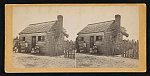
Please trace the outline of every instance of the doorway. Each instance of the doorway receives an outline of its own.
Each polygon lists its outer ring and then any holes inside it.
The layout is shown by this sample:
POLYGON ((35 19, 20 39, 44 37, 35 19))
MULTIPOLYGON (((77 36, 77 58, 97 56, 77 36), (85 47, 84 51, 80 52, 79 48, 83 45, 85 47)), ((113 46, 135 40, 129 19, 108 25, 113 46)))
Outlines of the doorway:
POLYGON ((94 36, 90 36, 90 48, 92 48, 94 44, 94 36))
POLYGON ((32 36, 32 44, 31 42, 32 48, 35 48, 36 44, 36 36, 32 36))

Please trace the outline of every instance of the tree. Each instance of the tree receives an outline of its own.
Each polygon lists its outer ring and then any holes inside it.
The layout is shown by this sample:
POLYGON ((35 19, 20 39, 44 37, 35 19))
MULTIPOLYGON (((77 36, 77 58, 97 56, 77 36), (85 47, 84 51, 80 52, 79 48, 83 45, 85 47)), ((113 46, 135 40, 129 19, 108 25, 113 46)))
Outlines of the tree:
POLYGON ((119 28, 121 29, 121 33, 127 37, 130 35, 126 33, 128 31, 123 27, 119 28))
POLYGON ((67 32, 66 29, 63 28, 63 35, 68 38, 70 36, 65 32, 67 32))

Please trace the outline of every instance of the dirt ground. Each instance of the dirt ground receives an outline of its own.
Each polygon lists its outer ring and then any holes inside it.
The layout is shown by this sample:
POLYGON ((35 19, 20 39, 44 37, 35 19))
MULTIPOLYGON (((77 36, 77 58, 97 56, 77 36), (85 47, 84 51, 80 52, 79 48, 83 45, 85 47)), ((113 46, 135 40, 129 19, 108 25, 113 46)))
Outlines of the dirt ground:
POLYGON ((116 56, 101 56, 85 54, 80 53, 76 53, 76 58, 74 59, 64 58, 63 54, 62 56, 56 56, 52 57, 48 56, 42 56, 29 54, 21 53, 13 53, 13 65, 14 67, 23 68, 32 68, 36 67, 39 68, 37 67, 48 68, 76 68, 74 67, 79 68, 89 68, 87 67, 94 68, 133 68, 138 66, 138 59, 122 58, 124 57, 116 56))
POLYGON ((40 68, 38 67, 47 68, 74 68, 75 66, 75 59, 72 59, 64 58, 64 56, 57 56, 53 57, 47 56, 42 56, 29 54, 21 53, 13 53, 13 65, 14 67, 25 68, 35 68, 33 67, 40 68))
POLYGON ((76 67, 79 68, 85 68, 89 67, 96 68, 102 68, 100 67, 105 68, 133 68, 138 66, 138 60, 136 59, 124 58, 120 56, 100 56, 90 55, 86 54, 76 53, 76 67))

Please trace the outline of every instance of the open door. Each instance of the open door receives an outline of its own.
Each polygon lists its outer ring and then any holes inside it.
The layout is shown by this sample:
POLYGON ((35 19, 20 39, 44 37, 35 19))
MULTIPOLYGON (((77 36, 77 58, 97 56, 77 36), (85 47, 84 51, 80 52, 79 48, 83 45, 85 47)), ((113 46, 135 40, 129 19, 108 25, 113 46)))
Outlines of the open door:
POLYGON ((92 48, 94 44, 94 36, 90 36, 90 48, 92 48))
POLYGON ((36 36, 32 36, 32 44, 31 42, 32 48, 35 48, 36 44, 36 36))

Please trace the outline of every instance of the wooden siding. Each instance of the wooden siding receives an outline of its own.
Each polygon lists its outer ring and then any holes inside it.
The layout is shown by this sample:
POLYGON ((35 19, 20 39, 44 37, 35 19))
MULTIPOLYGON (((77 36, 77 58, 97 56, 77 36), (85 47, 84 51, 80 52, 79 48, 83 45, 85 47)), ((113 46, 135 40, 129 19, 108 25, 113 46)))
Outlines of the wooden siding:
MULTIPOLYGON (((94 42, 98 48, 98 52, 99 54, 110 55, 117 54, 121 54, 121 51, 116 49, 119 48, 120 44, 121 40, 122 42, 122 36, 123 36, 120 32, 118 35, 116 39, 117 40, 115 44, 112 39, 112 35, 110 30, 106 30, 108 31, 96 33, 84 34, 79 34, 78 36, 79 38, 82 37, 84 38, 84 40, 87 44, 87 51, 89 51, 90 47, 90 36, 94 36, 94 42), (101 36, 99 35, 103 36, 103 37, 102 41, 96 41, 96 36, 101 36)), ((82 45, 83 41, 79 41, 79 46, 82 46, 83 44, 82 45)))
POLYGON ((103 45, 102 48, 103 48, 102 53, 106 55, 109 55, 110 54, 112 50, 112 45, 113 47, 111 37, 111 32, 105 32, 104 35, 103 45))
POLYGON ((46 33, 34 33, 30 34, 21 34, 20 33, 19 38, 25 37, 25 42, 26 40, 29 45, 29 49, 31 52, 31 46, 32 40, 32 36, 36 36, 36 45, 39 45, 41 50, 41 53, 46 50, 45 44, 46 46, 46 41, 38 41, 38 36, 45 36, 45 40, 46 38, 46 33))
POLYGON ((51 55, 49 56, 54 56, 55 52, 54 49, 55 51, 54 43, 55 45, 53 33, 52 32, 48 32, 50 33, 47 33, 47 38, 46 42, 47 40, 47 45, 46 46, 48 50, 46 52, 48 53, 45 53, 51 55))
POLYGON ((64 50, 63 47, 64 49, 63 44, 64 39, 63 38, 59 38, 57 41, 54 37, 54 33, 53 32, 49 32, 48 34, 47 32, 47 46, 46 46, 48 49, 47 53, 52 56, 60 55, 64 54, 64 50))
MULTIPOLYGON (((100 33, 96 33, 84 34, 80 34, 78 35, 79 39, 81 37, 83 37, 85 42, 86 42, 87 46, 87 50, 89 53, 90 49, 90 36, 94 36, 94 41, 95 43, 98 47, 99 51, 101 51, 101 46, 103 42, 104 36, 104 32, 98 32, 100 33), (102 41, 96 41, 96 36, 102 36, 102 41)), ((82 42, 79 42, 79 46, 82 45, 82 42)))

